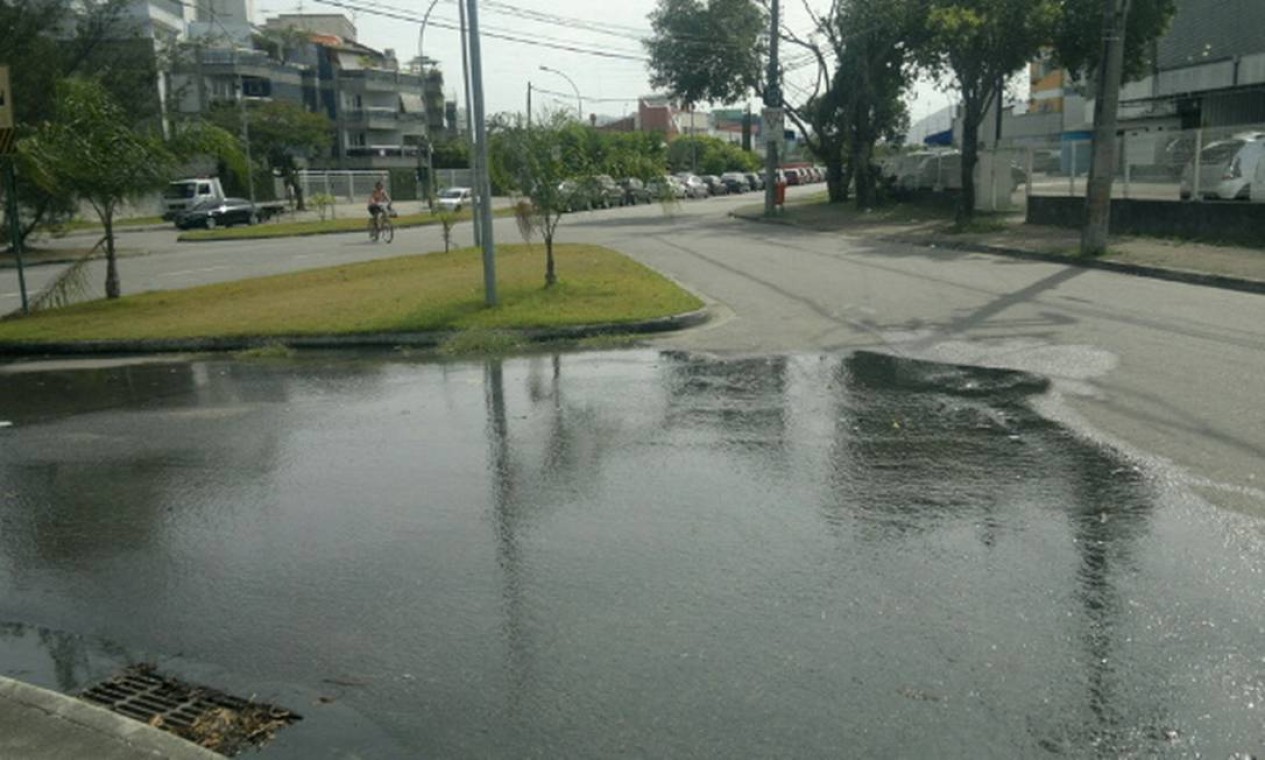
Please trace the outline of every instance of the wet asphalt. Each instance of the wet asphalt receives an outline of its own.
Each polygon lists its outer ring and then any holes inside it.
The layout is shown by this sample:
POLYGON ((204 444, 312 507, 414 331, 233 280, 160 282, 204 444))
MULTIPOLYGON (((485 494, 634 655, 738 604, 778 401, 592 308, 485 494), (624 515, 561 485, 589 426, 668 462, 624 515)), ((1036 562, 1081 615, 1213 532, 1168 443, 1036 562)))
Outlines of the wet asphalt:
POLYGON ((260 757, 817 757, 1227 756, 1265 753, 1265 534, 1259 519, 1212 507, 1160 466, 1116 451, 1036 412, 1050 385, 1039 375, 854 353, 812 353, 723 359, 682 351, 543 354, 477 362, 442 362, 396 354, 304 355, 295 360, 161 362, 0 372, 0 492, 0 673, 67 692, 78 691, 130 662, 152 662, 176 676, 281 704, 305 716, 261 752, 260 757))

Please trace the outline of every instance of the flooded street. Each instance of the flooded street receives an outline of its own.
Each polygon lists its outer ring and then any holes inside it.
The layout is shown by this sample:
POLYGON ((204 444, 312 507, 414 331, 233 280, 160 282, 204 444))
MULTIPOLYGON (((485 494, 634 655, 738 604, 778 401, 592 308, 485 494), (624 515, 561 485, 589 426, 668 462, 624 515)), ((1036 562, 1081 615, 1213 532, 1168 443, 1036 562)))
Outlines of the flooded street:
POLYGON ((625 351, 445 363, 383 355, 316 355, 288 361, 202 361, 0 371, 0 501, 0 674, 73 693, 133 662, 152 662, 174 675, 283 705, 305 716, 264 749, 261 757, 812 757, 1263 756, 1265 748, 1265 524, 1206 505, 1166 472, 1130 460, 1030 411, 1048 384, 1038 376, 857 353, 718 359, 699 354, 625 351))

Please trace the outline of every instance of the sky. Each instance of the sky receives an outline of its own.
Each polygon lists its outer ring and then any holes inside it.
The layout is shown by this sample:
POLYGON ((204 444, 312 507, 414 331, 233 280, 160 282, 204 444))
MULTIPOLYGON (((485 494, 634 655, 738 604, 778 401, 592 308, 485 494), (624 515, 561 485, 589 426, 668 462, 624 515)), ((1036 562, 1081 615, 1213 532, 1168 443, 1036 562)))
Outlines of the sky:
MULTIPOLYGON (((638 97, 651 93, 645 52, 638 40, 651 35, 649 17, 657 0, 478 0, 486 113, 525 112, 528 82, 533 83, 533 111, 577 110, 576 88, 583 103, 585 119, 590 114, 617 117, 635 112, 638 97), (563 73, 540 70, 543 65, 563 73)), ((403 65, 418 54, 421 20, 432 0, 255 0, 256 23, 280 13, 341 13, 354 21, 360 42, 377 50, 392 48, 403 65)), ((449 98, 464 101, 459 92, 462 86, 458 0, 436 0, 422 39, 425 56, 439 60, 449 98)), ((915 87, 909 99, 912 121, 952 103, 952 96, 925 80, 915 87)), ((813 26, 802 2, 819 9, 829 5, 829 0, 791 0, 783 3, 787 27, 806 34, 813 26)), ((791 98, 811 86, 814 67, 806 66, 786 74, 791 98)), ((783 59, 793 63, 803 54, 784 46, 783 59)), ((753 98, 750 105, 758 111, 760 104, 753 98)))

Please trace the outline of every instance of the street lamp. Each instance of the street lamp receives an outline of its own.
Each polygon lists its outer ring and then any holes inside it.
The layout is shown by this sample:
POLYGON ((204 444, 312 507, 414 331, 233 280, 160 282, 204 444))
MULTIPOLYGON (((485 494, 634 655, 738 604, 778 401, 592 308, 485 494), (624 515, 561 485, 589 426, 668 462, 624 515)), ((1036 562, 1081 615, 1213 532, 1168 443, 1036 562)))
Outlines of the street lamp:
POLYGON ((580 121, 584 123, 584 117, 581 97, 578 88, 570 77, 561 71, 542 65, 538 68, 543 71, 550 72, 561 76, 568 81, 575 92, 577 99, 577 114, 580 121))
POLYGON ((423 44, 425 31, 431 13, 439 0, 432 0, 425 13, 419 29, 417 60, 422 104, 423 130, 425 140, 426 164, 425 199, 429 205, 433 203, 434 172, 433 159, 433 140, 430 134, 429 107, 427 96, 427 79, 423 44))

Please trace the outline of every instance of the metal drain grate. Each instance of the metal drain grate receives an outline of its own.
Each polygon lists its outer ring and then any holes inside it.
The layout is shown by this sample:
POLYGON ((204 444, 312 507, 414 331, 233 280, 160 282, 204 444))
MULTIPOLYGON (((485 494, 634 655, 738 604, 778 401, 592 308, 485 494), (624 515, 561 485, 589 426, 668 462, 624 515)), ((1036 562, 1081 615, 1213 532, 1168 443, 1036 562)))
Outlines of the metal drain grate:
POLYGON ((261 746, 274 737, 276 731, 301 719, 299 715, 279 707, 235 697, 210 688, 192 685, 158 674, 150 665, 131 666, 118 676, 89 688, 80 694, 80 698, 125 716, 167 731, 219 753, 231 756, 247 748, 261 746))

